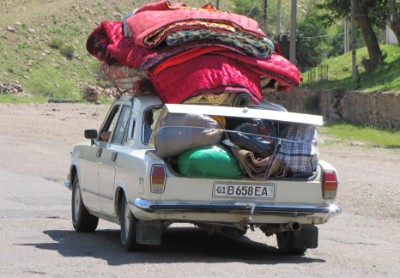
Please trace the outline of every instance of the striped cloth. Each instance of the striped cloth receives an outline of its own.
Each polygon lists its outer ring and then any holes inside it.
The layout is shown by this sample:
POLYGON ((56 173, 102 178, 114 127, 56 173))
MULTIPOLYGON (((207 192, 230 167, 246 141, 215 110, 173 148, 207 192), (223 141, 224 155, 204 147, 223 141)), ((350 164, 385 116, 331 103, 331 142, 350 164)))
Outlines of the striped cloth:
POLYGON ((281 146, 277 154, 277 159, 281 161, 293 175, 303 176, 310 175, 315 172, 318 164, 319 157, 317 145, 318 134, 315 126, 298 124, 292 124, 288 129, 286 136, 283 138, 281 146))

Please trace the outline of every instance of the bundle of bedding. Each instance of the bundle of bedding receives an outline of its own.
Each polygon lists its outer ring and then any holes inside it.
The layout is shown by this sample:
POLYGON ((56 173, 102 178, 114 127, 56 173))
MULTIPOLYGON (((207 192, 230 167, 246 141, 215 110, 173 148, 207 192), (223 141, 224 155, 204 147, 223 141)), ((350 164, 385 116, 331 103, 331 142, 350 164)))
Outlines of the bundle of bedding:
POLYGON ((229 94, 246 94, 252 103, 257 104, 263 99, 263 87, 268 87, 278 91, 287 91, 292 86, 299 86, 301 79, 299 69, 279 53, 279 47, 269 40, 256 21, 246 16, 216 10, 210 3, 200 8, 189 7, 184 3, 172 3, 167 0, 147 4, 128 13, 122 22, 103 21, 89 36, 86 45, 88 52, 104 63, 102 67, 106 78, 115 86, 123 90, 135 90, 140 79, 150 79, 155 91, 164 103, 183 103, 199 96, 229 94))

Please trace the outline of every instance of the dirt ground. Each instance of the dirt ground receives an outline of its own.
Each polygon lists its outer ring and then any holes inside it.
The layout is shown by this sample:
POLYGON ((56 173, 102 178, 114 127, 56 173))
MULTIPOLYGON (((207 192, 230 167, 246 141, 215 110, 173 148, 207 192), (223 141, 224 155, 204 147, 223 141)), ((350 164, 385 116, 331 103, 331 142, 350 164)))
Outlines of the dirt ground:
POLYGON ((308 250, 303 257, 293 257, 280 254, 276 248, 275 237, 268 238, 259 231, 249 232, 243 240, 231 240, 211 237, 189 226, 175 227, 167 231, 160 248, 140 253, 126 253, 119 244, 119 226, 101 220, 97 233, 81 234, 73 231, 70 214, 70 191, 62 186, 69 166, 69 157, 72 146, 83 139, 84 128, 98 128, 109 107, 104 105, 72 104, 0 104, 0 277, 49 276, 66 277, 87 275, 108 276, 145 275, 149 277, 264 277, 268 276, 327 277, 400 277, 400 150, 373 148, 347 142, 334 142, 322 137, 319 149, 321 158, 330 162, 337 168, 340 180, 338 203, 343 209, 342 214, 319 226, 319 248, 308 250))

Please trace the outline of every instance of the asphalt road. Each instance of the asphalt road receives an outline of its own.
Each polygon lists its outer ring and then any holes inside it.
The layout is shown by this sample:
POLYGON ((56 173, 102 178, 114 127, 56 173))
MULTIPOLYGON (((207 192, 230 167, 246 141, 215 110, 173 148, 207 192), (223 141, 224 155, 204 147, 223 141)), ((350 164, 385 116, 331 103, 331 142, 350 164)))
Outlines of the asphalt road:
POLYGON ((137 276, 154 277, 264 277, 272 276, 283 277, 400 277, 400 173, 400 151, 351 145, 346 142, 331 143, 328 139, 320 147, 321 157, 337 167, 341 181, 338 201, 344 210, 343 214, 320 226, 319 248, 310 250, 303 256, 289 256, 278 253, 274 237, 267 238, 261 231, 248 232, 244 238, 236 240, 210 236, 190 225, 172 225, 163 237, 163 245, 143 252, 127 253, 120 247, 119 226, 101 220, 96 233, 77 233, 73 230, 70 213, 71 192, 62 186, 69 164, 69 153, 74 143, 83 140, 83 128, 98 128, 107 110, 106 106, 60 104, 22 105, 0 104, 1 128, 0 143, 0 277, 80 277, 84 276, 107 277, 137 276))

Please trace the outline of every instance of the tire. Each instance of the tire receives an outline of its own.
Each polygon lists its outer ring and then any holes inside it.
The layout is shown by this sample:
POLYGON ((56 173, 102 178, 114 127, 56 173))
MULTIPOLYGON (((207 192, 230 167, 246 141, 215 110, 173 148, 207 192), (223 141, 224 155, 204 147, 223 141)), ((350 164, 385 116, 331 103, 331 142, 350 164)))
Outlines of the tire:
POLYGON ((123 195, 120 205, 120 218, 121 232, 120 236, 122 245, 126 251, 138 251, 143 250, 145 246, 137 243, 136 238, 136 224, 138 220, 135 217, 132 213, 130 209, 127 201, 125 195, 123 195))
POLYGON ((302 255, 306 252, 307 248, 305 247, 298 247, 296 246, 296 242, 294 237, 294 233, 293 231, 290 231, 286 232, 276 233, 277 241, 277 243, 280 251, 285 254, 298 255, 302 255))
POLYGON ((72 191, 71 209, 72 215, 72 222, 74 229, 78 232, 94 232, 98 225, 99 218, 90 214, 86 208, 84 204, 82 199, 79 180, 77 175, 76 175, 73 182, 72 191))

